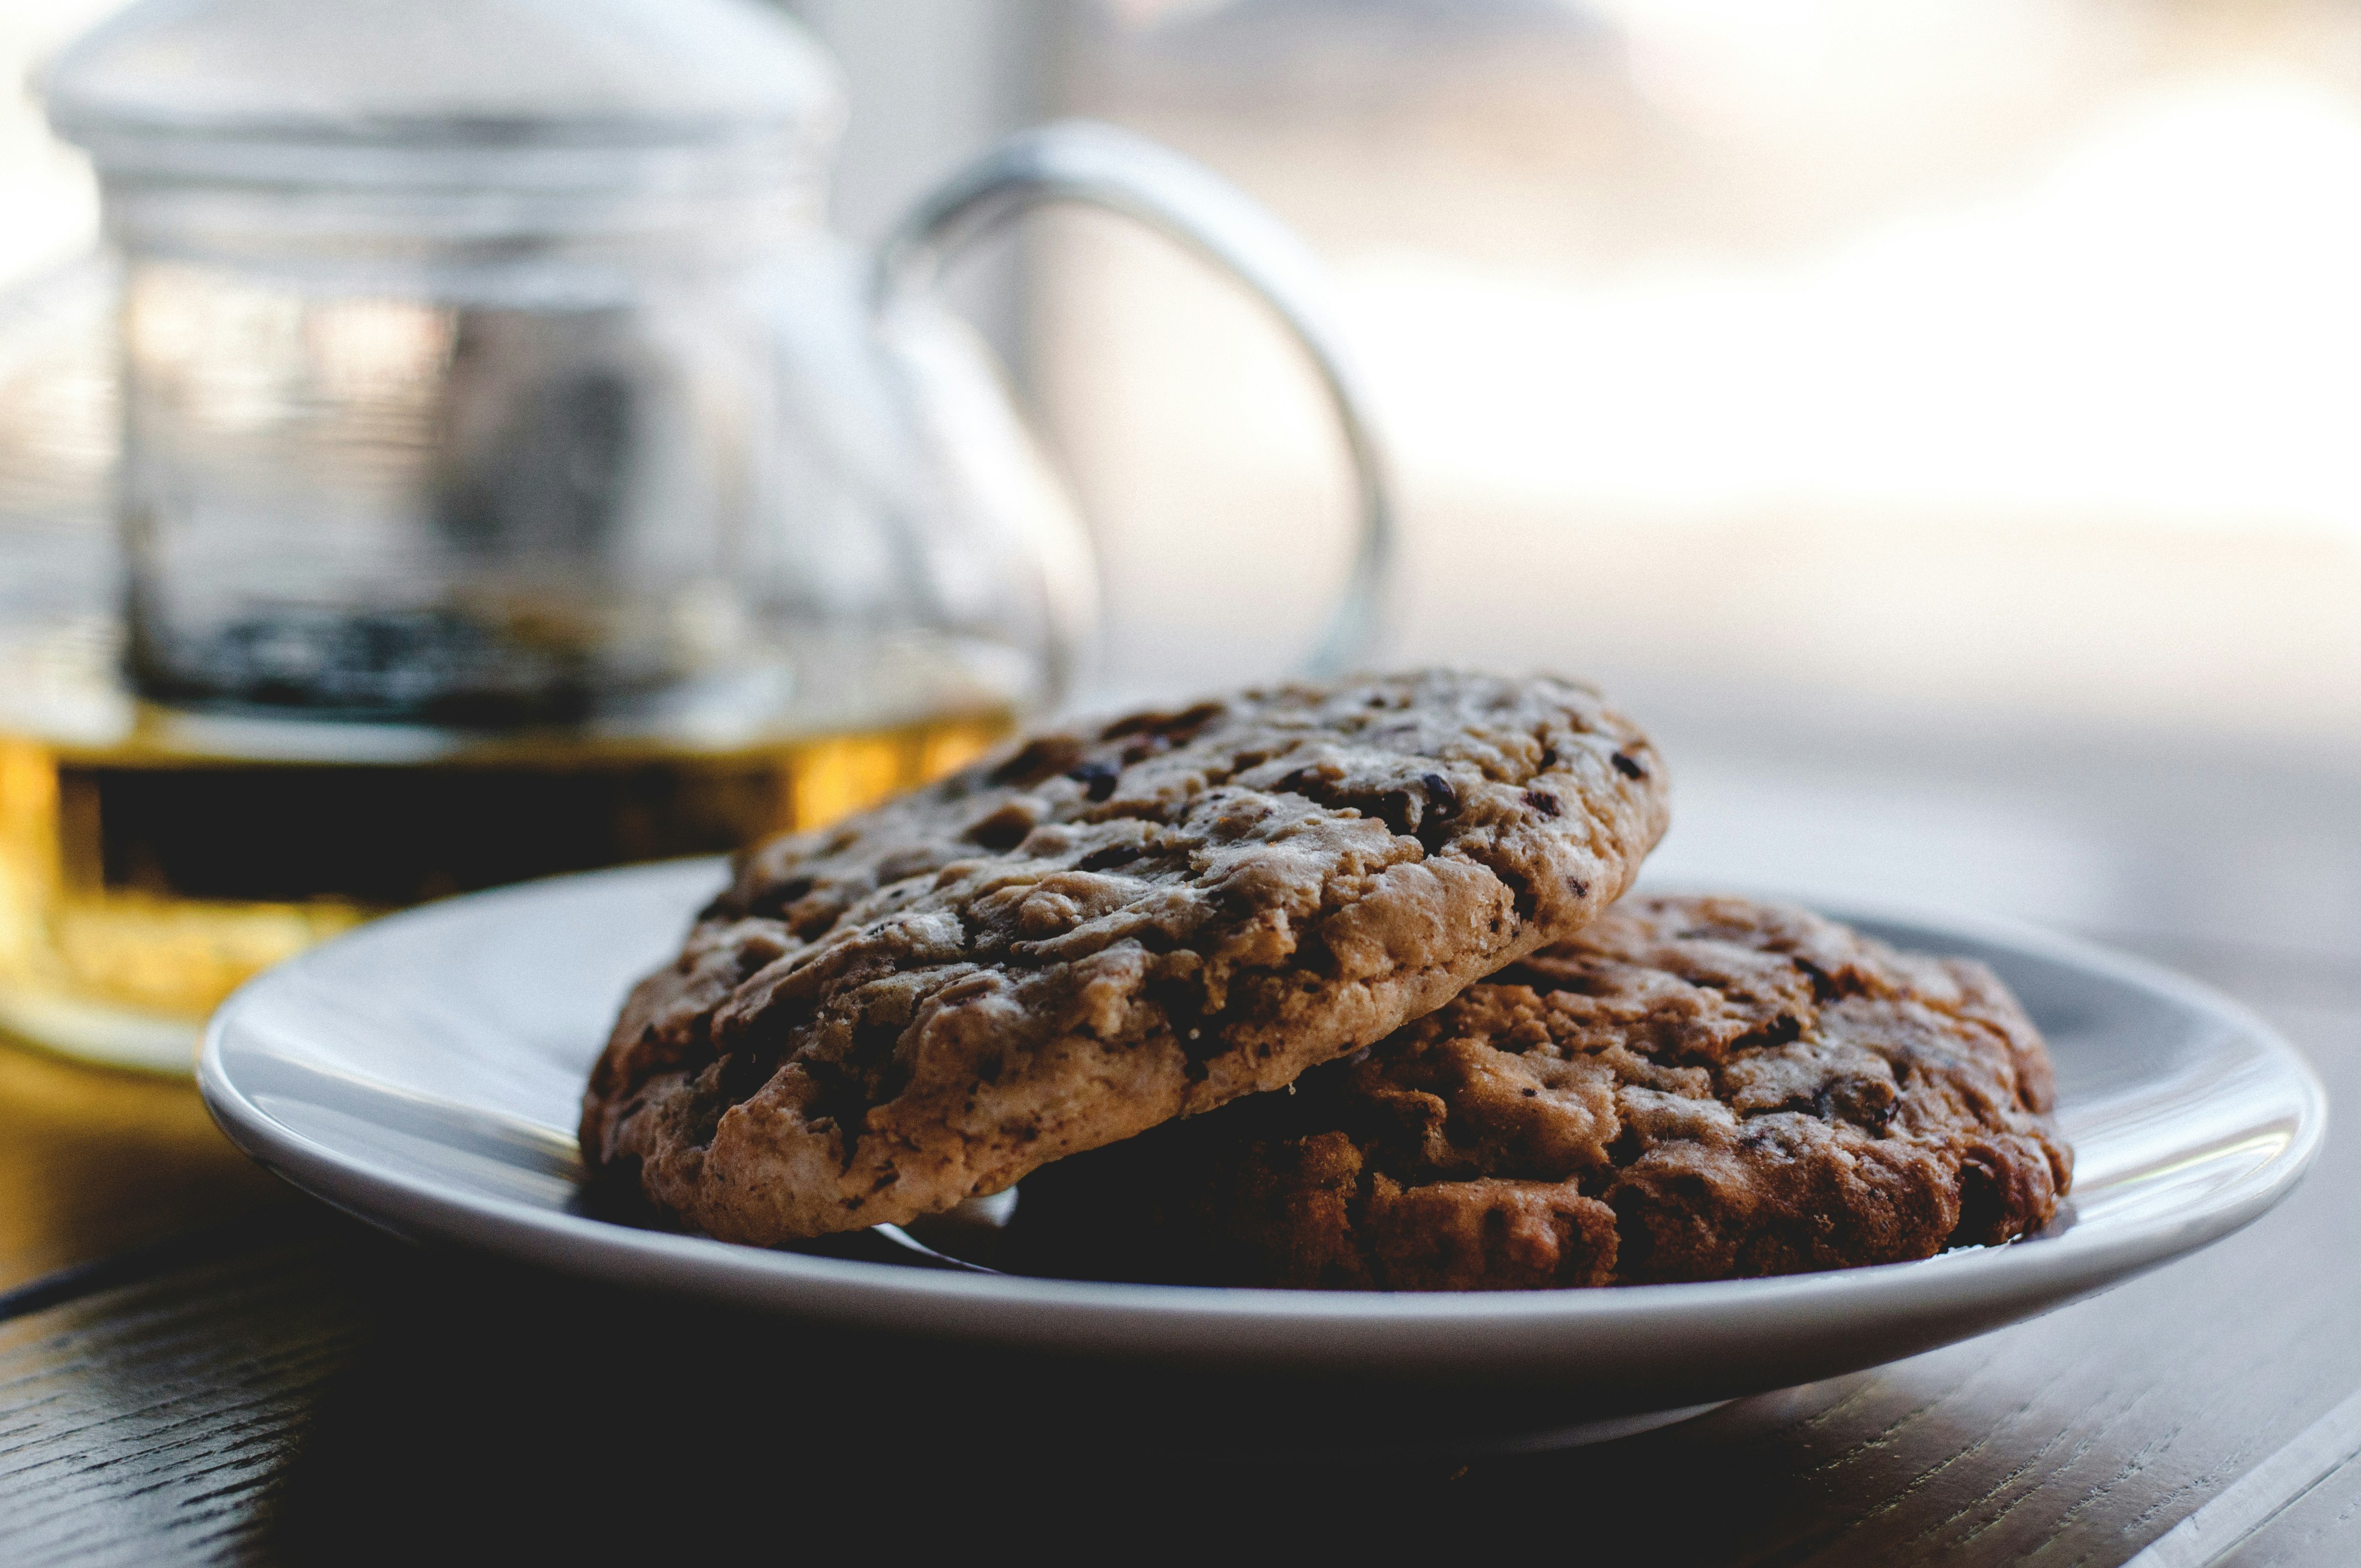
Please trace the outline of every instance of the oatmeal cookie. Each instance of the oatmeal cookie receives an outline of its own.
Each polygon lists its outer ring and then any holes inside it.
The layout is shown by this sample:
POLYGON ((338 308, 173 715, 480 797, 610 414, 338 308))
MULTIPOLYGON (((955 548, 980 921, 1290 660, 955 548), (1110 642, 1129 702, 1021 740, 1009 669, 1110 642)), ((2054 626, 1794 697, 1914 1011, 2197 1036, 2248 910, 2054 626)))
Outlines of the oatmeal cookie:
POLYGON ((2002 982, 1979 963, 1900 953, 1805 911, 1721 897, 1633 896, 1567 942, 1536 953, 1365 1052, 1306 1074, 1292 1086, 1036 1172, 1019 1191, 1015 1238, 1037 1267, 1100 1277, 1305 1288, 1429 1289, 1539 1288, 1754 1277, 1923 1258, 1952 1245, 2004 1242, 2047 1223, 2070 1177, 2070 1153, 2050 1124, 2053 1075, 2041 1037, 2002 982))
POLYGON ((730 1240, 766 1244, 914 1217, 1005 1186, 1038 1165, 1290 1080, 1306 1069, 1377 1041, 1496 968, 1579 928, 1620 894, 1666 825, 1666 775, 1648 740, 1587 686, 1433 672, 1268 689, 1038 736, 996 758, 832 828, 761 845, 695 926, 678 959, 640 984, 628 1002, 586 1095, 580 1142, 597 1181, 669 1219, 730 1240))

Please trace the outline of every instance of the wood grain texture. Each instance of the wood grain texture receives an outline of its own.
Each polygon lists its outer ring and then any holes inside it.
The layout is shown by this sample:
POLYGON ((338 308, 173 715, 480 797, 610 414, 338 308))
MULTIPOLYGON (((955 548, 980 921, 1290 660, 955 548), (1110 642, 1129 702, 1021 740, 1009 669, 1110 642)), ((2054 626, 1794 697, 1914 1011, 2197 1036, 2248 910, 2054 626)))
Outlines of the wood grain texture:
POLYGON ((2350 1396, 2147 1547, 2128 1568, 2201 1568, 2240 1561, 2287 1561, 2335 1534, 2353 1514, 2356 1479, 2361 1479, 2361 1392, 2350 1396))
POLYGON ((191 1081, 80 1063, 47 1053, 0 1034, 0 1292, 76 1264, 106 1257, 170 1235, 269 1209, 291 1207, 291 1194, 233 1147, 214 1124, 191 1081))
POLYGON ((2361 1460, 2349 1460, 2286 1502, 2288 1506, 2216 1561, 2220 1568, 2348 1568, 2361 1553, 2361 1460))
POLYGON ((313 1395, 323 1377, 347 1354, 359 1325, 313 1256, 318 1243, 308 1239, 84 1299, 0 1326, 0 1558, 10 1564, 229 1563, 263 1557, 272 1495, 281 1486, 313 1395))

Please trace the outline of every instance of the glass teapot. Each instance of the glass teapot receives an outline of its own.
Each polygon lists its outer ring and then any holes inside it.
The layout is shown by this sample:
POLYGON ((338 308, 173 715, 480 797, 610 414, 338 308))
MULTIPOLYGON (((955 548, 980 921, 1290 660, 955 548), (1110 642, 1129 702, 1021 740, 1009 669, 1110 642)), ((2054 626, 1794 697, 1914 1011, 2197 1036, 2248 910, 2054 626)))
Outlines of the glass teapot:
POLYGON ((950 768, 1077 689, 1097 628, 1087 536, 979 342, 929 292, 945 258, 972 236, 1043 199, 1089 202, 1147 222, 1233 272, 1298 340, 1330 391, 1358 481, 1360 526, 1347 588, 1310 661, 1315 671, 1350 663, 1372 636, 1391 531, 1384 466, 1301 246, 1237 192, 1180 157, 1106 126, 1055 124, 1016 136, 925 200, 873 257, 852 252, 820 225, 821 179, 843 107, 832 63, 792 22, 748 0, 145 0, 66 49, 43 82, 52 125, 90 152, 101 181, 105 254, 27 292, 0 323, 0 1025, 85 1055, 182 1066, 195 1020, 247 973, 353 921, 426 897, 556 871, 727 848, 775 828, 812 825, 950 768))

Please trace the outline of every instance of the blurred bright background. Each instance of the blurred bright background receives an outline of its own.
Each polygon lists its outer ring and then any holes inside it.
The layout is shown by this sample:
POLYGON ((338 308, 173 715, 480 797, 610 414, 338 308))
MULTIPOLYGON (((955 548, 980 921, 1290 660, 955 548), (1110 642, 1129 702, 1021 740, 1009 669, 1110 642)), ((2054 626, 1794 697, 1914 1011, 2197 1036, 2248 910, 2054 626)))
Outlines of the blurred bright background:
MULTIPOLYGON (((2361 736, 2361 471, 2352 437, 2361 409, 2361 18, 2349 6, 2020 0, 1600 0, 1594 5, 1237 3, 1112 5, 1080 18, 1065 78, 1071 104, 1138 126, 1237 177, 1304 231, 1327 257, 1395 438, 1416 524, 1400 611, 1410 652, 1506 660, 1539 650, 1609 678, 1741 708, 1847 710, 1886 722, 2034 721, 2344 748, 2361 736)), ((1094 224, 1060 235, 1042 280, 1040 373, 1097 512, 1115 522, 1115 576, 1159 585, 1131 608, 1141 649, 1161 664, 1195 631, 1166 624, 1194 554, 1234 558, 1340 509, 1312 403, 1245 309, 1155 247, 1094 224)), ((1235 636, 1285 624, 1291 573, 1253 574, 1213 613, 1235 636)))
MULTIPOLYGON (((854 107, 835 193, 840 223, 873 238, 913 194, 1006 128, 1062 113, 1117 120, 1204 160, 1264 200, 1322 253, 1390 436, 1409 507, 1392 655, 1583 672, 1618 694, 1663 736, 1684 785, 1667 869, 2011 911, 2132 938, 2306 948, 2343 984, 2361 947, 2361 8, 2304 0, 811 0, 794 6, 844 61, 854 107)), ((963 296, 1032 397, 1097 529, 1108 587, 1107 683, 1123 691, 1212 685, 1279 668, 1304 646, 1342 568, 1345 475, 1312 382, 1249 302, 1172 249, 1103 216, 1051 214, 966 269, 963 296)), ((85 171, 13 101, 0 126, 0 274, 19 279, 86 245, 93 209, 85 171)), ((0 4, 0 70, 14 73, 112 7, 91 0, 0 4)))

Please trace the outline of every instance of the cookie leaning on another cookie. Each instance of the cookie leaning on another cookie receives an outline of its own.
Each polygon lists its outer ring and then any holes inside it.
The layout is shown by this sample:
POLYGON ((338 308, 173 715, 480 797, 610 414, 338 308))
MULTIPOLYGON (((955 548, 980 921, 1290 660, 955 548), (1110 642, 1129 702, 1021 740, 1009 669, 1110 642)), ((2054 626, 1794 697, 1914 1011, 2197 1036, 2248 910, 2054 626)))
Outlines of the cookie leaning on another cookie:
POLYGON ((633 992, 586 1094, 580 1142, 597 1180, 716 1237, 764 1244, 911 1218, 1005 1186, 1040 1164, 1261 1090, 1384 1036, 1498 967, 1577 929, 1619 896, 1666 825, 1664 770, 1645 739, 1587 688, 1562 681, 1428 673, 1264 690, 1050 735, 833 828, 763 845, 692 931, 681 957, 633 992))
POLYGON ((2052 1074, 2040 1036, 2000 981, 1979 964, 1899 953, 1806 912, 1733 899, 1633 896, 1569 942, 1538 953, 1365 1053, 1304 1076, 1290 1093, 1263 1096, 1037 1172, 1020 1190, 1016 1241, 1046 1271, 1118 1278, 1313 1288, 1514 1288, 1763 1276, 1922 1258, 1953 1245, 2002 1242, 2046 1224, 2070 1179, 2070 1154, 2051 1127, 2052 1074))

